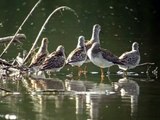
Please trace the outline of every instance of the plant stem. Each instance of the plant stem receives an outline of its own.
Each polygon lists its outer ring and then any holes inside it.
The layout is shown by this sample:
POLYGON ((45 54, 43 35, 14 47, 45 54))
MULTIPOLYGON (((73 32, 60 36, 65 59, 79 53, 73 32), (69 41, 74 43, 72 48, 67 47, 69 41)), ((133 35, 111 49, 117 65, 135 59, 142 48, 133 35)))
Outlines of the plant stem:
MULTIPOLYGON (((57 8, 48 16, 48 17, 41 28, 32 46, 30 50, 24 60, 24 64, 28 59, 29 57, 37 43, 40 36, 45 27, 45 26, 48 22, 52 16, 54 14, 58 11, 61 10, 65 10, 65 9, 70 11, 74 13, 74 14, 78 19, 78 16, 76 12, 71 8, 66 6, 62 6, 57 8)), ((79 23, 79 20, 78 21, 79 23)))
POLYGON ((27 20, 31 15, 34 10, 38 5, 41 1, 42 0, 39 0, 31 10, 27 16, 18 29, 11 40, 7 45, 1 54, 0 57, 2 57, 9 47, 14 40, 16 36, 22 28, 22 27, 25 23, 27 20))
POLYGON ((155 65, 155 63, 145 62, 147 63, 142 63, 137 66, 138 68, 138 66, 151 65, 155 65))

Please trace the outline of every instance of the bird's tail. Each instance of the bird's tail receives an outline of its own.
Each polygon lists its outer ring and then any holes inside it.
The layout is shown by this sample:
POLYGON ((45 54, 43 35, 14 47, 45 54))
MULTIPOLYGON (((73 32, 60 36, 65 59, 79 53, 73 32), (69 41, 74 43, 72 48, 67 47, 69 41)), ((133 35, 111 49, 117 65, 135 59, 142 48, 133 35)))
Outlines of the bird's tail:
POLYGON ((121 65, 125 65, 125 61, 119 59, 119 60, 113 62, 114 64, 121 65))

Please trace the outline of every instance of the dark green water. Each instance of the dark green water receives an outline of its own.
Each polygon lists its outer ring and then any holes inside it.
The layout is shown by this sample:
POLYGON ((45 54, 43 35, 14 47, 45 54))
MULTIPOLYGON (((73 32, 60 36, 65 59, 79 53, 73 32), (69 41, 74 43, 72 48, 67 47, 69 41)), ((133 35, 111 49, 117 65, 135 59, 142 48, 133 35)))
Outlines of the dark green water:
MULTIPOLYGON (((40 38, 48 37, 49 41, 49 52, 54 51, 59 44, 65 45, 66 55, 73 49, 74 49, 77 43, 78 36, 84 35, 87 40, 91 37, 92 26, 97 23, 101 25, 101 32, 100 34, 101 46, 108 49, 119 56, 124 52, 130 50, 132 42, 136 41, 140 43, 141 63, 148 62, 154 62, 155 64, 149 71, 149 76, 146 75, 147 66, 143 66, 130 71, 138 73, 139 77, 130 77, 125 81, 119 80, 123 78, 118 75, 114 75, 118 70, 117 66, 112 66, 110 79, 106 78, 101 84, 99 74, 92 74, 89 72, 98 72, 101 70, 90 63, 88 66, 88 72, 86 79, 83 75, 78 81, 76 74, 77 69, 66 66, 61 72, 51 76, 53 80, 39 80, 39 81, 28 78, 21 78, 9 79, 1 78, 0 85, 3 88, 9 89, 20 94, 15 95, 11 94, 7 94, 0 90, 0 119, 5 120, 10 115, 15 115, 20 120, 118 120, 160 120, 160 113, 159 107, 160 96, 160 84, 159 79, 152 72, 156 67, 160 66, 159 63, 160 54, 156 51, 160 51, 159 44, 159 31, 160 25, 159 23, 160 17, 157 0, 147 0, 149 1, 141 0, 137 1, 125 0, 121 1, 117 0, 81 0, 77 1, 57 0, 43 0, 35 10, 32 15, 27 21, 20 32, 26 34, 27 38, 21 46, 17 45, 12 45, 3 57, 8 60, 16 57, 18 52, 22 52, 24 49, 28 51, 36 37, 42 25, 50 13, 56 8, 63 5, 69 6, 77 12, 80 21, 79 23, 75 15, 69 11, 57 12, 48 23, 40 38), (66 92, 54 93, 50 93, 35 92, 52 88, 60 90, 59 85, 64 88, 66 92), (66 75, 70 74, 74 70, 74 79, 69 79, 66 75), (79 91, 91 91, 90 93, 82 94, 76 92, 79 91), (106 90, 115 93, 110 95, 105 95, 107 94, 106 90), (125 90, 126 94, 120 94, 125 90), (55 81, 60 83, 56 86, 55 81), (95 94, 94 92, 98 92, 100 94, 95 94), (72 92, 70 92, 69 87, 72 92)), ((0 37, 8 36, 14 34, 31 9, 37 1, 19 0, 1 0, 0 5, 0 37)), ((4 45, 0 45, 0 52, 4 49, 4 45)), ((39 46, 40 41, 38 43, 39 46)))

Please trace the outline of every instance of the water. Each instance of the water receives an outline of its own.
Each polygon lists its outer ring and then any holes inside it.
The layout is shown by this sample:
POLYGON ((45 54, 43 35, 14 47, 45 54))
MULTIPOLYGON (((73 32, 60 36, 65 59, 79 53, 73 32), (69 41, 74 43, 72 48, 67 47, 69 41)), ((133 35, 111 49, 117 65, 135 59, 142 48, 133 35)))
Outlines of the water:
MULTIPOLYGON (((136 41, 140 43, 141 63, 148 62, 154 62, 155 64, 147 72, 147 66, 142 66, 135 69, 131 70, 128 78, 124 78, 120 75, 117 75, 118 67, 116 66, 110 67, 111 75, 102 81, 100 79, 100 69, 90 63, 87 65, 88 71, 87 76, 82 75, 79 79, 77 75, 77 68, 72 68, 69 66, 65 66, 60 73, 52 74, 51 78, 48 78, 49 75, 41 76, 38 80, 27 76, 11 77, 7 78, 3 76, 0 81, 0 87, 9 91, 4 93, 4 90, 0 90, 0 119, 39 120, 111 120, 153 120, 160 120, 160 111, 158 106, 160 98, 159 87, 160 86, 159 77, 155 74, 158 69, 160 56, 156 53, 159 51, 159 36, 158 32, 159 28, 158 23, 159 13, 157 3, 157 1, 146 1, 142 0, 136 1, 131 1, 125 0, 120 2, 115 0, 110 1, 108 0, 93 0, 93 2, 84 0, 78 1, 68 1, 64 0, 58 1, 54 1, 50 0, 46 1, 42 0, 41 4, 35 10, 32 15, 25 24, 20 32, 26 34, 27 38, 22 45, 12 45, 3 57, 4 58, 10 61, 17 56, 18 52, 22 52, 24 49, 28 51, 36 37, 42 25, 50 13, 59 6, 65 5, 74 9, 79 16, 80 23, 78 22, 77 17, 69 11, 58 12, 51 19, 46 26, 40 38, 48 37, 49 41, 49 51, 52 52, 60 44, 64 45, 66 53, 66 55, 75 48, 79 36, 83 34, 87 40, 91 37, 92 26, 97 23, 101 25, 102 29, 100 34, 101 46, 108 49, 119 56, 124 52, 130 50, 132 42, 136 41)), ((36 2, 37 1, 17 0, 12 1, 6 0, 1 0, 0 7, 0 37, 13 35, 36 2)), ((4 50, 4 45, 0 45, 0 51, 4 50)), ((39 47, 40 40, 37 45, 39 47)))
POLYGON ((64 75, 61 79, 56 76, 52 76, 52 78, 44 78, 24 77, 19 79, 19 81, 17 77, 15 80, 5 80, 1 81, 1 87, 8 90, 11 90, 13 93, 1 91, 0 113, 1 113, 0 117, 4 120, 6 115, 15 115, 19 119, 34 120, 45 119, 49 120, 56 119, 54 120, 65 119, 82 120, 86 119, 103 120, 107 119, 111 120, 118 119, 132 120, 139 119, 144 120, 155 119, 160 118, 158 108, 155 112, 155 109, 160 99, 158 91, 159 91, 159 82, 154 81, 154 79, 139 78, 133 77, 124 78, 120 76, 112 75, 104 81, 100 81, 93 77, 95 75, 88 75, 91 77, 87 79, 89 80, 83 79, 76 80, 67 78, 64 75))

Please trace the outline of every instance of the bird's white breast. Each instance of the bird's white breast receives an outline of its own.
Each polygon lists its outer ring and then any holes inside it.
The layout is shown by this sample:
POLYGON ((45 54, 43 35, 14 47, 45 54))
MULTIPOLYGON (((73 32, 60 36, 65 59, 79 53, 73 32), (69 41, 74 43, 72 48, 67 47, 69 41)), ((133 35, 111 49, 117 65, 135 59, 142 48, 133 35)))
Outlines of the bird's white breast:
POLYGON ((89 49, 87 53, 88 56, 92 63, 95 64, 95 65, 100 67, 103 68, 109 67, 113 65, 113 63, 108 61, 109 60, 104 59, 101 53, 96 54, 96 56, 93 56, 93 55, 90 49, 89 49))

